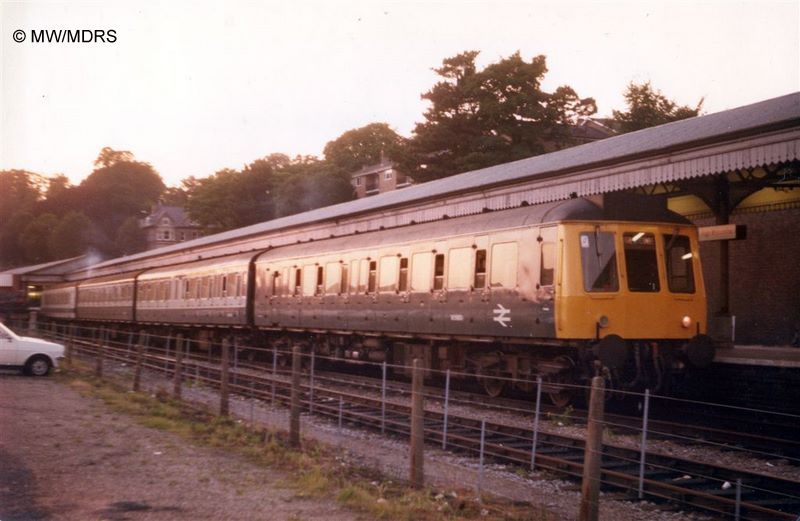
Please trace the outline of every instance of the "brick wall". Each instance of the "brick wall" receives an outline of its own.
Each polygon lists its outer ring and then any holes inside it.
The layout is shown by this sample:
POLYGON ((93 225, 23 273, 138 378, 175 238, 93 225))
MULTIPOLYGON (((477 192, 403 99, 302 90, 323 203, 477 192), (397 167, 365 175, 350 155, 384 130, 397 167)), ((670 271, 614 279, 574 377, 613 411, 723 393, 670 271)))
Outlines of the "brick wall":
MULTIPOLYGON (((800 328, 800 208, 762 213, 746 213, 732 216, 731 223, 747 225, 747 239, 730 242, 730 303, 731 313, 736 316, 736 344, 788 345, 791 341, 796 328, 800 328)), ((706 242, 701 244, 701 257, 704 267, 704 275, 709 301, 709 316, 719 312, 719 242, 706 242)), ((694 220, 698 226, 714 225, 713 218, 694 220)))

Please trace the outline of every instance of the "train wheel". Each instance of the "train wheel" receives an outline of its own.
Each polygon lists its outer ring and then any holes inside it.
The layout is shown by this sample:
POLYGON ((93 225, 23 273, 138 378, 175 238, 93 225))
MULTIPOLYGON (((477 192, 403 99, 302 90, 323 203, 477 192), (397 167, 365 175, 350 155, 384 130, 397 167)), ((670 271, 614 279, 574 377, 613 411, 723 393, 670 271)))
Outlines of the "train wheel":
POLYGON ((499 397, 503 392, 507 383, 503 378, 502 380, 498 364, 493 366, 481 368, 478 374, 478 379, 487 395, 493 398, 499 397))
POLYGON ((572 383, 571 377, 574 366, 573 360, 567 356, 561 356, 555 357, 554 362, 564 367, 557 373, 550 375, 547 379, 544 385, 548 398, 554 406, 561 408, 569 406, 573 399, 573 388, 568 386, 572 383))

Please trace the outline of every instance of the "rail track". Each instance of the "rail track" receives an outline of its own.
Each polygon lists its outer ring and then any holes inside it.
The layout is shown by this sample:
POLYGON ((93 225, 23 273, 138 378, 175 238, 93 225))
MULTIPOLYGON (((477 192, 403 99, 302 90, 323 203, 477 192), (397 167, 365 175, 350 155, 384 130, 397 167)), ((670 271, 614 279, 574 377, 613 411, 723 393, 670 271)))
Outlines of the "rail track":
MULTIPOLYGON (((644 497, 725 517, 758 520, 795 520, 800 514, 800 482, 654 453, 647 452, 643 482, 644 497)), ((551 472, 560 476, 581 479, 584 452, 584 439, 538 430, 535 445, 533 429, 492 421, 484 421, 471 417, 449 414, 446 422, 442 412, 426 410, 424 422, 425 438, 429 444, 445 445, 447 449, 468 454, 477 454, 484 436, 484 453, 490 461, 551 472)), ((342 388, 342 384, 354 385, 337 372, 337 385, 323 385, 307 380, 301 386, 304 407, 310 412, 338 421, 401 436, 408 436, 410 429, 410 405, 342 388)), ((606 490, 619 492, 632 499, 636 499, 640 480, 640 451, 606 442, 603 449, 601 472, 602 487, 606 490)), ((243 365, 232 372, 231 391, 242 396, 288 404, 290 392, 289 378, 284 370, 273 377, 269 368, 243 365)), ((184 376, 212 386, 219 384, 221 370, 218 363, 205 357, 191 356, 185 360, 184 376)), ((143 360, 146 368, 167 373, 174 372, 174 360, 166 351, 151 349, 143 360)), ((131 349, 110 342, 102 350, 106 359, 130 364, 133 360, 131 349)), ((76 349, 85 355, 96 356, 100 350, 96 344, 83 340, 76 342, 76 349)), ((396 391, 409 394, 403 382, 391 382, 396 391)), ((374 387, 374 382, 361 381, 361 385, 374 387)), ((475 395, 467 393, 471 400, 475 395)))

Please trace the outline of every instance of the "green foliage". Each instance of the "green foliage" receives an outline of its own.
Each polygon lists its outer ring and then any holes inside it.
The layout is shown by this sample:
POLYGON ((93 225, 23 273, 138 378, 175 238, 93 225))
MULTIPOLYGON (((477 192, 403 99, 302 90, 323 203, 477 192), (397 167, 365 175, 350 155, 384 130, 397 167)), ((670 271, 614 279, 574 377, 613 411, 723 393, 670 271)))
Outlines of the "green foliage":
POLYGON ((700 113, 704 99, 700 100, 694 109, 688 106, 680 106, 675 102, 667 98, 658 90, 654 90, 649 81, 638 85, 632 82, 628 86, 624 95, 628 107, 628 111, 613 111, 613 117, 620 131, 624 133, 651 127, 696 116, 700 113))
POLYGON ((479 71, 476 66, 477 51, 468 51, 442 61, 443 66, 435 70, 443 79, 421 96, 431 104, 425 114, 425 122, 417 124, 413 136, 397 155, 400 169, 418 181, 430 180, 539 154, 549 150, 571 145, 567 125, 597 111, 593 98, 580 98, 571 87, 563 86, 550 93, 541 90, 541 83, 547 71, 545 57, 540 55, 526 62, 518 52, 479 71))
POLYGON ((59 223, 59 219, 54 214, 46 213, 37 217, 26 226, 19 237, 19 244, 25 261, 31 264, 37 264, 52 260, 48 243, 49 239, 59 223))
POLYGON ((91 232, 93 226, 91 222, 83 213, 75 211, 70 211, 61 218, 51 233, 48 241, 50 257, 54 260, 68 258, 78 256, 86 252, 90 244, 91 232))
POLYGON ((140 227, 138 218, 131 216, 125 220, 116 232, 115 245, 117 252, 121 255, 128 255, 145 250, 147 245, 145 231, 140 227))
POLYGON ((351 200, 354 196, 349 173, 333 166, 329 163, 313 158, 298 158, 292 164, 283 169, 278 178, 274 195, 277 212, 277 216, 284 216, 298 213, 351 200))
POLYGON ((362 167, 379 163, 383 155, 393 158, 402 142, 402 138, 385 123, 372 123, 360 128, 350 130, 326 144, 324 151, 325 159, 335 166, 346 172, 353 172, 362 167))

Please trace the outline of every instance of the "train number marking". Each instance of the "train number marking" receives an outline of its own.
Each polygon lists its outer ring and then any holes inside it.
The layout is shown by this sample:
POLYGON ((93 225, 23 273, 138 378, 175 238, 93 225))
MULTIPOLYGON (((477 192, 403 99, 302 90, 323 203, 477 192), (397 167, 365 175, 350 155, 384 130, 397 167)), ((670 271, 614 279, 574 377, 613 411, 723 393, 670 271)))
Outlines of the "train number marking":
POLYGON ((505 307, 498 303, 497 308, 493 310, 494 315, 493 320, 497 322, 504 327, 508 327, 508 323, 512 322, 510 316, 511 310, 505 307))

